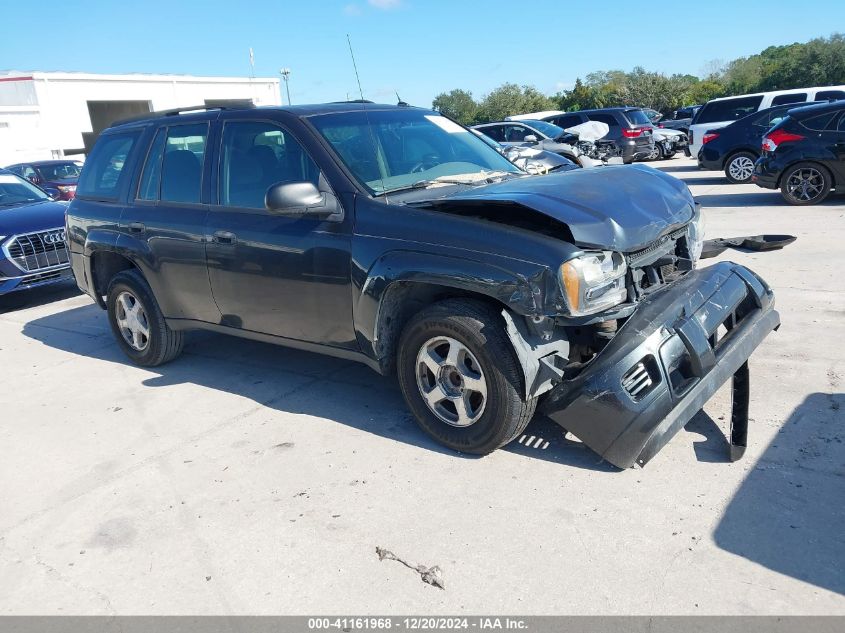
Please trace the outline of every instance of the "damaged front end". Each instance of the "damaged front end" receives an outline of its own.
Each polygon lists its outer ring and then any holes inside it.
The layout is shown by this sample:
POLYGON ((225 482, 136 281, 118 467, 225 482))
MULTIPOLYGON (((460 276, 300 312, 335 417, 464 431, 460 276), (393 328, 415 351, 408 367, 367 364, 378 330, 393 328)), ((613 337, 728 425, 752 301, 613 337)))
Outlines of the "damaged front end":
POLYGON ((726 261, 700 270, 689 271, 659 290, 641 295, 636 308, 597 354, 576 373, 564 372, 563 378, 546 394, 538 410, 578 437, 582 442, 620 469, 645 464, 688 422, 729 378, 733 377, 734 385, 731 442, 734 460, 744 452, 748 415, 748 358, 767 335, 781 324, 772 292, 758 276, 746 268, 726 261))

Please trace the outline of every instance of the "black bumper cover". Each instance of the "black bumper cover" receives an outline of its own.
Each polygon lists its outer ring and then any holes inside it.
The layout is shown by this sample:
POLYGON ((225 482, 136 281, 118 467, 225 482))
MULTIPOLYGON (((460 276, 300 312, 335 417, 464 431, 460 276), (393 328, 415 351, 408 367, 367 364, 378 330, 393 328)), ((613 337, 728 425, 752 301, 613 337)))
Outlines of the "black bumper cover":
POLYGON ((761 279, 747 268, 730 262, 722 262, 690 273, 681 280, 645 299, 612 340, 580 374, 557 385, 544 400, 540 410, 574 435, 609 462, 621 468, 645 464, 691 419, 726 381, 734 376, 731 442, 731 459, 738 459, 745 450, 748 418, 749 382, 747 359, 766 336, 780 325, 780 317, 774 306, 774 294, 761 279))

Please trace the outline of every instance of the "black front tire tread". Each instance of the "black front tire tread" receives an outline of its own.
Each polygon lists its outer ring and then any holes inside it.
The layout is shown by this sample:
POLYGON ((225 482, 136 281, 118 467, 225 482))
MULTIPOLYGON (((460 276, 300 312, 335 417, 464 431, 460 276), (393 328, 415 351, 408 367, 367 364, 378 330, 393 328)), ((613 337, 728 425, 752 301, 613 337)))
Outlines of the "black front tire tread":
POLYGON ((751 176, 745 180, 739 180, 732 177, 729 172, 729 168, 732 161, 739 157, 744 156, 749 158, 754 163, 758 157, 750 152, 741 151, 743 152, 738 152, 730 156, 725 163, 724 171, 728 181, 734 184, 745 184, 751 182, 751 176))
POLYGON ((794 165, 783 172, 781 179, 781 190, 782 196, 787 203, 797 206, 806 206, 823 203, 831 193, 832 189, 832 177, 829 171, 819 163, 803 162, 794 165), (809 201, 801 201, 793 199, 787 192, 787 183, 790 176, 794 171, 803 168, 812 168, 817 170, 822 174, 826 190, 822 195, 817 198, 809 201))

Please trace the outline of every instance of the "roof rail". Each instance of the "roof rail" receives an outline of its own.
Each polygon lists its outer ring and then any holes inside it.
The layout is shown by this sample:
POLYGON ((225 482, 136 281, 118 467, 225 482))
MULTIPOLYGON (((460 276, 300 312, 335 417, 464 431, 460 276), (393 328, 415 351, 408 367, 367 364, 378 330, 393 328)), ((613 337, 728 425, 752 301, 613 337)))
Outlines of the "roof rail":
POLYGON ((126 118, 115 121, 110 125, 113 126, 160 117, 175 116, 185 113, 200 111, 223 110, 235 110, 255 108, 257 106, 253 103, 235 106, 219 105, 198 105, 155 111, 126 118))

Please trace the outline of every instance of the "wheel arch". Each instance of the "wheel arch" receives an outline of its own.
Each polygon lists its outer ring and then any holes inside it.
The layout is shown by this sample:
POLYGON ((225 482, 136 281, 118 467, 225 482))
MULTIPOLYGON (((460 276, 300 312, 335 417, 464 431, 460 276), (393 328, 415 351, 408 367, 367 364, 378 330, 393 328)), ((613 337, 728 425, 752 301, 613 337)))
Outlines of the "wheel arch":
POLYGON ((788 165, 781 170, 776 183, 778 188, 782 186, 782 181, 787 172, 797 165, 804 163, 813 165, 822 169, 828 174, 831 182, 831 188, 835 188, 837 184, 836 177, 832 170, 819 161, 810 159, 799 159, 790 162, 788 165))
POLYGON ((94 250, 90 256, 93 291, 95 298, 99 306, 105 310, 106 306, 103 297, 108 290, 108 285, 112 278, 119 272, 130 269, 140 270, 136 264, 129 258, 118 252, 110 250, 94 250))

